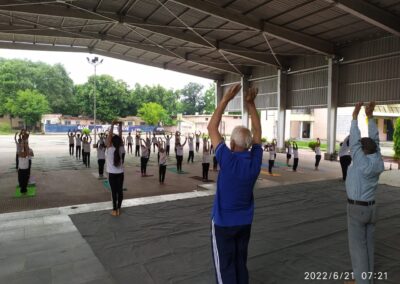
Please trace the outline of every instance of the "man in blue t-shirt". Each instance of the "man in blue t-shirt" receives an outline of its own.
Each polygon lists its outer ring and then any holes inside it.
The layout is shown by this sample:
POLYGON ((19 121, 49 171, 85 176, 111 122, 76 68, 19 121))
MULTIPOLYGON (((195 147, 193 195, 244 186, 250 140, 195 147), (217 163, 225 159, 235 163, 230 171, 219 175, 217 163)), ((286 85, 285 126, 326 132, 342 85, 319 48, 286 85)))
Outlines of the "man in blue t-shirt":
POLYGON ((263 151, 261 147, 261 125, 254 101, 257 95, 258 90, 252 87, 248 90, 245 98, 253 129, 253 136, 250 130, 242 126, 235 127, 231 135, 230 150, 226 145, 218 129, 222 116, 227 105, 235 96, 242 86, 238 84, 231 87, 221 100, 214 113, 208 125, 208 130, 212 144, 216 150, 215 156, 220 166, 220 171, 218 176, 217 187, 212 214, 212 239, 213 257, 216 274, 217 283, 248 283, 249 279, 247 268, 247 253, 252 221, 254 213, 254 206, 253 189, 261 169, 263 151))

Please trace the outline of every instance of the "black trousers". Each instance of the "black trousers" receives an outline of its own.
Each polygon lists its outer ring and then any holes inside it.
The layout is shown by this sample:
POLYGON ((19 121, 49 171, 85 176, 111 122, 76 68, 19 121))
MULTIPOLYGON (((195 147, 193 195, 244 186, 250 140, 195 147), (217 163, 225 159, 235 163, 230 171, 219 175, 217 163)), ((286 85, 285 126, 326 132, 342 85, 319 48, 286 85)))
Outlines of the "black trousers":
POLYGON ((251 232, 251 225, 247 225, 227 227, 218 226, 212 223, 211 234, 213 258, 217 281, 216 283, 224 283, 247 284, 249 283, 249 277, 247 267, 248 246, 251 232))
POLYGON ((123 189, 124 173, 116 174, 109 173, 109 182, 111 189, 112 194, 113 210, 121 209, 121 205, 123 200, 123 189))
POLYGON ((187 162, 191 161, 193 164, 194 155, 194 151, 189 151, 189 154, 187 162))
POLYGON ((204 180, 208 180, 208 175, 209 171, 210 163, 202 163, 202 177, 204 180))
POLYGON ((84 163, 86 167, 90 167, 90 152, 83 152, 83 163, 84 163))
POLYGON ((132 143, 128 143, 128 148, 127 146, 128 150, 127 148, 128 154, 130 150, 131 155, 133 152, 132 151, 133 147, 132 149, 132 143))
POLYGON ((352 160, 351 156, 347 155, 345 156, 340 157, 340 161, 342 172, 342 176, 344 181, 345 181, 347 176, 347 172, 348 168, 352 161, 352 160))
POLYGON ((141 172, 142 174, 146 174, 147 165, 149 158, 141 157, 141 172))
POLYGON ((18 172, 18 182, 20 187, 20 191, 21 193, 25 193, 27 192, 27 188, 29 180, 29 169, 19 169, 18 172))
POLYGON ((121 156, 122 164, 124 164, 125 158, 125 153, 122 153, 121 156))
POLYGON ((80 160, 81 156, 81 150, 82 152, 81 146, 76 146, 76 158, 79 158, 80 160))
POLYGON ((182 171, 182 166, 183 156, 176 155, 178 156, 176 156, 177 164, 177 171, 182 171))
POLYGON ((199 150, 200 144, 199 142, 196 142, 196 152, 200 151, 199 150))
POLYGON ((294 158, 293 171, 296 171, 298 166, 299 158, 294 158))
POLYGON ((139 149, 140 151, 140 146, 138 145, 136 145, 135 150, 135 156, 140 156, 139 149))
POLYGON ((165 179, 166 169, 166 165, 160 165, 159 168, 159 180, 160 184, 161 182, 163 183, 165 179))
POLYGON ((19 164, 18 153, 16 153, 16 169, 18 169, 19 164))
POLYGON ((166 155, 169 156, 170 150, 170 145, 167 145, 166 148, 166 155))
POLYGON ((29 162, 28 175, 28 183, 29 183, 31 172, 32 161, 30 158, 29 162))
POLYGON ((72 157, 74 154, 74 144, 69 144, 69 153, 72 157))
POLYGON ((321 159, 321 155, 316 155, 315 158, 315 167, 318 167, 321 159))
POLYGON ((274 164, 275 160, 269 160, 269 173, 272 174, 272 169, 274 166, 274 164))
POLYGON ((98 171, 100 176, 102 176, 104 172, 105 159, 98 159, 98 171))
POLYGON ((213 170, 216 171, 217 171, 218 166, 218 162, 215 156, 213 158, 213 170))

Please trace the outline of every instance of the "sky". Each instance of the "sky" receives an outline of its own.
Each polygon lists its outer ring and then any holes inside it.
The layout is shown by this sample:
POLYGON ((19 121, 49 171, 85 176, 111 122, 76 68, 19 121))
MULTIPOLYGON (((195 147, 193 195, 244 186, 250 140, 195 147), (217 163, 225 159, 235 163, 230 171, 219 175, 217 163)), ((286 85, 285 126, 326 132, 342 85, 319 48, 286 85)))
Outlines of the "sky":
MULTIPOLYGON (((126 82, 129 86, 133 87, 137 83, 144 85, 155 85, 159 84, 169 89, 180 89, 190 82, 195 82, 204 85, 206 89, 213 81, 207 79, 153 67, 138 64, 130 62, 102 56, 97 57, 104 59, 103 63, 97 67, 97 74, 107 74, 112 76, 116 79, 120 79, 126 82)), ((98 55, 83 53, 35 51, 0 49, 0 57, 10 59, 27 59, 33 61, 41 61, 52 65, 58 63, 62 64, 75 84, 81 84, 86 82, 89 76, 93 75, 94 69, 87 61, 86 57, 92 58, 98 55)))

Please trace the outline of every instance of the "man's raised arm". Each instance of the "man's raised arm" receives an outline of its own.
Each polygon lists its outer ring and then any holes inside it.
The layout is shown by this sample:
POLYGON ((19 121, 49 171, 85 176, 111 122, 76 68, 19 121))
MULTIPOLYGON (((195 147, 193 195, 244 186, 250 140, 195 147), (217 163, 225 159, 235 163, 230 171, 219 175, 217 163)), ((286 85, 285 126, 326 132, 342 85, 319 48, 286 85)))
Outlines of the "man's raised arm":
POLYGON ((215 149, 222 140, 222 137, 218 130, 220 122, 222 118, 222 116, 229 102, 234 98, 237 93, 241 88, 241 84, 236 84, 229 89, 222 98, 220 102, 217 106, 210 120, 207 128, 211 141, 212 144, 214 148, 215 149))
POLYGON ((260 120, 254 101, 256 97, 258 92, 257 88, 252 87, 251 89, 250 87, 246 94, 246 100, 248 112, 251 117, 252 126, 253 138, 253 144, 261 144, 261 137, 262 133, 260 120))

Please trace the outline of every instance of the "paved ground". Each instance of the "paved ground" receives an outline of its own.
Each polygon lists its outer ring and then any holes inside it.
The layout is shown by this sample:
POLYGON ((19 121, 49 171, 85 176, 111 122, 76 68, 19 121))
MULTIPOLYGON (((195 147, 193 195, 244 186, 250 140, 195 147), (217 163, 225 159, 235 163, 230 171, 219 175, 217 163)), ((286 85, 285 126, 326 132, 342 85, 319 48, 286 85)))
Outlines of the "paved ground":
MULTIPOLYGON (((96 170, 95 160, 92 156, 92 169, 85 169, 73 158, 69 157, 66 136, 31 136, 31 146, 36 152, 33 169, 33 174, 38 186, 37 197, 16 200, 12 197, 17 181, 17 176, 14 168, 15 147, 10 136, 0 136, 0 212, 11 212, 0 214, 0 283, 38 283, 42 284, 49 283, 89 284, 116 283, 108 271, 99 261, 88 244, 71 221, 69 214, 111 209, 110 195, 98 179, 93 174, 96 170)), ((202 174, 199 163, 192 165, 184 164, 184 169, 191 174, 180 175, 167 171, 167 186, 159 187, 156 177, 141 178, 137 171, 138 160, 131 156, 127 156, 126 187, 124 207, 211 195, 215 192, 213 183, 202 187, 201 182, 188 177, 202 174), (156 195, 151 197, 138 198, 139 196, 156 195)), ((308 182, 338 178, 340 174, 340 168, 337 162, 322 161, 319 172, 313 170, 313 153, 309 151, 301 151, 299 171, 294 173, 284 165, 284 154, 278 154, 278 168, 273 169, 277 176, 270 176, 263 171, 258 182, 258 188, 266 188, 278 185, 286 185, 303 182, 308 182)), ((391 185, 400 185, 398 170, 383 173, 391 185)), ((149 172, 157 172, 154 156, 149 172)), ((215 179, 216 173, 211 173, 210 178, 215 179)), ((170 167, 173 167, 173 157, 170 161, 170 167)))

